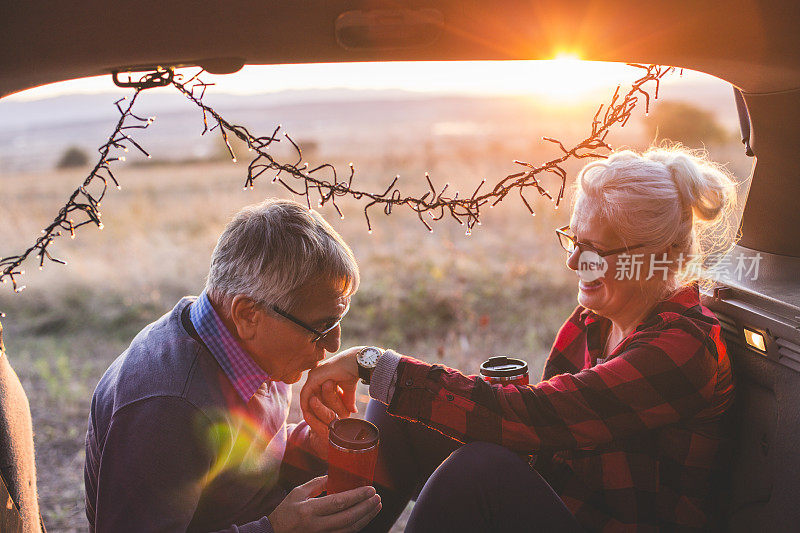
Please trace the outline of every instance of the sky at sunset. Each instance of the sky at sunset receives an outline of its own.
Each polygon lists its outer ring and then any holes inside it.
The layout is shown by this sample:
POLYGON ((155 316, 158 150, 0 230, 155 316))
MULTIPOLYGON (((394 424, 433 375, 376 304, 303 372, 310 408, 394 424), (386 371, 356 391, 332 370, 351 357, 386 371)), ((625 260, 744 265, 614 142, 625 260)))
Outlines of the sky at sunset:
MULTIPOLYGON (((215 92, 226 94, 259 94, 290 90, 342 88, 349 89, 397 89, 427 93, 530 95, 549 99, 556 103, 573 103, 620 83, 627 84, 639 77, 640 70, 623 64, 580 61, 574 57, 564 56, 550 61, 359 63, 247 66, 235 74, 221 76, 203 75, 204 81, 216 83, 215 92)), ((124 91, 114 86, 109 75, 47 85, 10 96, 8 100, 34 100, 66 94, 124 91)), ((687 71, 664 81, 668 84, 677 80, 714 83, 715 79, 706 75, 687 71)), ((197 69, 185 69, 184 72, 193 74, 197 69)))

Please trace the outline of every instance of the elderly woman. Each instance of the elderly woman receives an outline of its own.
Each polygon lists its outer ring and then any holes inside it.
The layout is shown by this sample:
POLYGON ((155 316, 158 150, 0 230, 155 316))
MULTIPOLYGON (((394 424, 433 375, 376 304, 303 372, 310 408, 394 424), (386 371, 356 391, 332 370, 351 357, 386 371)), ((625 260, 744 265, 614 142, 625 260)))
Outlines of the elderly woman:
POLYGON ((734 398, 730 367, 717 318, 699 302, 697 266, 711 253, 731 248, 735 234, 730 215, 735 203, 735 184, 723 170, 702 158, 680 150, 652 150, 640 155, 627 150, 586 166, 578 176, 570 225, 556 232, 568 255, 567 266, 578 273, 578 306, 558 332, 540 382, 532 385, 491 385, 476 377, 389 351, 349 348, 312 371, 300 398, 308 421, 322 431, 323 422, 316 416, 326 405, 343 417, 355 412, 354 391, 359 374, 369 379, 372 398, 366 416, 380 426, 382 454, 376 476, 385 509, 372 525, 376 530, 389 527, 421 481, 425 483, 408 524, 408 531, 517 531, 530 530, 655 531, 661 529, 708 529, 713 483, 724 451, 723 416, 734 398), (582 269, 590 263, 601 269, 582 269))

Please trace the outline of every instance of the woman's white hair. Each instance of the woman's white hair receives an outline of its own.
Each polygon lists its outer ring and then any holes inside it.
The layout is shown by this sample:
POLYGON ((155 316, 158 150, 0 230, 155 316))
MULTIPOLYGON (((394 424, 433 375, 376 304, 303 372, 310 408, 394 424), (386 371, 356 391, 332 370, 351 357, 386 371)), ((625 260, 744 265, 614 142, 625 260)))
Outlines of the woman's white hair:
POLYGON ((342 296, 354 294, 359 284, 359 270, 351 249, 319 213, 293 201, 277 199, 269 199, 261 203, 245 207, 235 215, 219 238, 213 253, 206 285, 207 293, 225 305, 236 295, 243 294, 263 305, 275 305, 286 310, 296 309, 299 290, 311 282, 331 282, 341 287, 342 296))
POLYGON ((691 282, 705 280, 699 265, 706 264, 710 257, 728 252, 736 242, 738 226, 733 216, 736 205, 736 184, 724 168, 708 160, 705 154, 676 147, 651 149, 641 155, 632 151, 618 151, 605 160, 591 163, 584 167, 577 178, 574 211, 591 206, 615 231, 626 246, 643 243, 653 250, 669 250, 672 268, 672 289, 691 282))

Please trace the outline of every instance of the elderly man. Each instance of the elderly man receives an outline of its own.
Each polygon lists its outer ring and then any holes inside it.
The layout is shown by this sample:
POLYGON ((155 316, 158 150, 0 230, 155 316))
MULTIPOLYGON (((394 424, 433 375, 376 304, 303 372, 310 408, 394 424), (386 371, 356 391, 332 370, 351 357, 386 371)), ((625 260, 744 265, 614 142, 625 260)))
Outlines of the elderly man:
POLYGON ((325 487, 325 476, 308 479, 325 471, 326 437, 312 433, 305 422, 287 425, 292 384, 340 345, 340 325, 359 282, 358 268, 349 247, 320 215, 292 201, 268 200, 240 211, 226 227, 213 253, 206 288, 198 298, 183 298, 170 312, 143 329, 103 376, 93 396, 86 440, 85 485, 88 517, 91 531, 228 531, 233 532, 358 531, 380 511, 380 499, 371 486, 317 498, 325 487))

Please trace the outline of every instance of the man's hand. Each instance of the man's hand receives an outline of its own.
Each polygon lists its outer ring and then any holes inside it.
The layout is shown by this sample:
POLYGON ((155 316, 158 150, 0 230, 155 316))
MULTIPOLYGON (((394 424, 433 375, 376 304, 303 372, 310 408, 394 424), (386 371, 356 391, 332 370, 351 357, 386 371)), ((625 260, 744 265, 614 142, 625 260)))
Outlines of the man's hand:
POLYGON ((275 533, 294 532, 354 532, 363 528, 377 515, 381 508, 380 498, 373 487, 362 487, 348 491, 316 498, 325 488, 328 476, 323 476, 314 479, 292 490, 268 517, 275 533))
POLYGON ((342 418, 346 418, 352 413, 356 413, 355 396, 356 387, 358 380, 358 366, 356 360, 356 355, 362 347, 354 347, 343 351, 322 362, 319 366, 310 370, 306 381, 300 393, 301 406, 304 418, 315 434, 327 436, 328 428, 333 413, 342 418))

